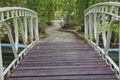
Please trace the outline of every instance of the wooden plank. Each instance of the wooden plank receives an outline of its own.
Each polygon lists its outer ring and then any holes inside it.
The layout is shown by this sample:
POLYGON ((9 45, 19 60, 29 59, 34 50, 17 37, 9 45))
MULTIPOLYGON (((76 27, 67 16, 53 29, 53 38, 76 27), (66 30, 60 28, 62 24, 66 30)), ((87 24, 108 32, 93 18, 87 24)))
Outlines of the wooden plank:
POLYGON ((20 77, 10 78, 10 80, 117 80, 116 77, 117 76, 109 75, 96 75, 98 76, 94 75, 78 75, 74 76, 58 76, 44 77, 33 77, 35 78, 31 77, 20 77))
POLYGON ((36 45, 24 58, 19 65, 13 72, 14 73, 10 76, 9 80, 118 80, 114 73, 109 67, 101 58, 95 50, 87 44, 86 43, 70 42, 67 43, 41 43, 36 45))

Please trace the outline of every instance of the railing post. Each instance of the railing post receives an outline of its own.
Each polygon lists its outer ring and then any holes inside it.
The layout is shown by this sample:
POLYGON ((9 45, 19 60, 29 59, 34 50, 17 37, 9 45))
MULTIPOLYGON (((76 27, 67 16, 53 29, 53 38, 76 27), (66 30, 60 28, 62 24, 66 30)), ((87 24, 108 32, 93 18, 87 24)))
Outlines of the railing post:
POLYGON ((3 63, 2 54, 1 43, 1 39, 0 41, 0 80, 4 80, 3 71, 3 63))
POLYGON ((24 28, 25 32, 25 42, 27 43, 28 34, 27 25, 27 19, 25 15, 24 19, 24 23, 25 29, 24 28))
POLYGON ((20 24, 21 33, 24 45, 27 46, 26 44, 25 37, 25 31, 24 27, 22 23, 22 21, 19 17, 18 19, 20 24))
POLYGON ((97 23, 96 19, 97 15, 98 14, 94 13, 94 32, 95 40, 97 36, 96 37, 97 31, 97 23))
POLYGON ((112 21, 111 19, 109 26, 107 36, 106 44, 105 51, 105 55, 108 56, 108 51, 110 46, 111 36, 113 26, 114 22, 114 18, 112 21))
POLYGON ((30 34, 30 39, 32 43, 33 41, 33 18, 31 16, 30 18, 29 24, 30 28, 29 30, 30 34))
POLYGON ((90 41, 92 41, 92 15, 90 13, 89 18, 89 29, 90 41))
POLYGON ((99 26, 100 22, 97 18, 97 23, 96 27, 97 25, 96 30, 96 46, 100 45, 99 44, 99 35, 100 29, 99 31, 100 24, 99 26))
POLYGON ((105 21, 106 15, 104 14, 102 14, 102 34, 103 38, 102 36, 103 40, 104 47, 106 47, 106 30, 105 21))
POLYGON ((39 40, 39 33, 38 22, 38 18, 36 18, 35 21, 35 36, 36 40, 39 40))
POLYGON ((16 16, 13 20, 14 24, 15 36, 15 43, 16 51, 18 51, 19 38, 18 29, 18 23, 17 18, 16 16))
POLYGON ((85 20, 84 18, 85 28, 85 40, 89 39, 88 38, 88 20, 87 16, 84 15, 85 20))

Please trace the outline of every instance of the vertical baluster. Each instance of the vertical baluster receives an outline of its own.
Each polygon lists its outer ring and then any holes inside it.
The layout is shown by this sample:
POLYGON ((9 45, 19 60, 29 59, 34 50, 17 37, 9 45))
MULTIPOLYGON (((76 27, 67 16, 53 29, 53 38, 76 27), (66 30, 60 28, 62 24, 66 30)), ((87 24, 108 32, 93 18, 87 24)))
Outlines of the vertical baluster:
POLYGON ((106 15, 104 14, 102 14, 102 35, 104 47, 106 47, 106 28, 105 23, 106 19, 105 21, 106 15))
POLYGON ((22 16, 26 16, 24 14, 24 10, 22 10, 22 16))
POLYGON ((94 12, 96 12, 96 6, 94 9, 94 12))
POLYGON ((35 36, 36 40, 39 40, 39 33, 38 22, 38 18, 36 18, 35 21, 35 26, 34 24, 35 30, 35 36))
POLYGON ((84 20, 86 21, 84 21, 85 25, 85 38, 87 41, 88 37, 88 23, 89 25, 88 20, 88 16, 85 15, 84 19, 85 18, 84 20))
POLYGON ((111 20, 109 26, 107 36, 106 44, 105 51, 105 55, 108 56, 108 52, 110 45, 111 37, 112 29, 114 24, 114 20, 115 19, 111 20))
POLYGON ((21 16, 23 16, 23 10, 21 10, 21 16))
POLYGON ((101 6, 102 10, 103 13, 104 11, 104 6, 101 6))
POLYGON ((24 16, 27 16, 27 12, 25 10, 24 12, 24 16))
POLYGON ((100 12, 102 12, 102 6, 100 6, 100 12))
POLYGON ((97 15, 98 14, 94 13, 94 32, 95 40, 97 36, 96 35, 97 31, 96 33, 97 22, 96 19, 97 15))
POLYGON ((0 80, 4 80, 3 69, 3 63, 2 54, 1 43, 1 39, 0 41, 0 80))
POLYGON ((18 10, 15 11, 16 17, 18 17, 18 10))
POLYGON ((26 15, 26 11, 24 10, 23 12, 23 16, 25 16, 26 15))
POLYGON ((26 44, 25 37, 25 32, 23 24, 21 19, 19 17, 18 19, 20 24, 20 28, 21 32, 24 45, 27 46, 26 44))
POLYGON ((95 14, 95 8, 94 6, 93 11, 95 14))
POLYGON ((108 6, 105 7, 105 12, 108 12, 108 6))
POLYGON ((98 7, 96 7, 96 12, 98 12, 98 7))
POLYGON ((99 6, 99 12, 101 12, 101 6, 99 6))
POLYGON ((1 20, 4 20, 4 12, 2 10, 1 20))
POLYGON ((25 29, 25 42, 27 43, 28 34, 27 25, 27 17, 25 15, 24 19, 24 23, 25 29))
POLYGON ((97 21, 96 28, 96 46, 98 46, 99 42, 99 30, 100 22, 99 18, 95 21, 97 21))
POLYGON ((115 14, 118 15, 119 7, 115 7, 115 14))
POLYGON ((11 16, 13 19, 15 11, 13 9, 11 12, 11 16))
POLYGON ((35 40, 36 38, 36 24, 35 23, 36 19, 34 17, 33 19, 33 36, 35 40))
POLYGON ((90 13, 89 18, 89 29, 90 41, 92 41, 92 15, 90 13))
POLYGON ((30 38, 32 43, 33 41, 33 19, 34 18, 30 17, 30 21, 29 25, 30 23, 29 27, 30 25, 29 31, 30 29, 30 38))
POLYGON ((19 10, 19 16, 21 16, 21 10, 19 10))
MULTIPOLYGON (((118 15, 119 11, 119 7, 115 7, 115 13, 118 17, 119 13, 118 15)), ((119 19, 117 18, 116 18, 117 20, 119 19)))
POLYGON ((112 6, 110 6, 110 13, 114 12, 113 11, 112 6))
POLYGON ((7 19, 11 18, 10 17, 9 11, 7 11, 7 19))
POLYGON ((18 23, 17 18, 16 16, 13 20, 14 24, 15 36, 15 45, 17 52, 18 50, 19 39, 18 28, 18 23))

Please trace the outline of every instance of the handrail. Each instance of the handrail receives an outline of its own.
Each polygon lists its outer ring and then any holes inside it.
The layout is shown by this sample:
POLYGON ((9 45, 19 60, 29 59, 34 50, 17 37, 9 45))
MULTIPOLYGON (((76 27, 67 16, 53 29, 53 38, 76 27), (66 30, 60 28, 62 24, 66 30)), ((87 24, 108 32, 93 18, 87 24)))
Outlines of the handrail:
POLYGON ((6 33, 8 36, 8 38, 10 42, 14 56, 14 59, 7 68, 3 68, 3 64, 2 53, 1 44, 2 44, 0 40, 0 80, 4 80, 4 78, 6 75, 9 76, 9 74, 11 71, 11 69, 13 69, 19 64, 23 57, 28 51, 29 50, 36 44, 39 42, 39 38, 38 23, 38 14, 35 12, 29 9, 20 7, 2 7, 4 8, 0 8, 0 25, 6 33), (21 52, 18 54, 18 47, 20 43, 19 42, 19 35, 23 36, 22 37, 23 44, 25 47, 25 49, 21 52), (12 30, 10 25, 8 24, 11 23, 12 23, 14 30, 14 35, 12 34, 12 30), (29 38, 30 36, 30 40, 28 40, 29 38), (16 37, 13 37, 14 36, 16 37))
POLYGON ((36 14, 37 15, 39 14, 34 11, 27 8, 17 7, 2 7, 1 9, 0 7, 0 12, 6 11, 19 10, 23 10, 36 14))
POLYGON ((120 11, 119 13, 120 7, 120 3, 118 2, 106 2, 102 3, 99 3, 94 5, 90 7, 84 11, 84 18, 85 22, 84 20, 85 28, 85 39, 88 43, 94 47, 96 51, 100 52, 99 53, 108 65, 110 65, 110 67, 116 74, 119 79, 120 79, 120 30, 119 31, 118 38, 119 36, 119 48, 118 46, 119 52, 118 50, 119 54, 119 65, 116 64, 108 54, 109 53, 110 45, 111 38, 113 27, 116 21, 117 23, 118 21, 118 26, 116 26, 120 29, 120 11), (100 30, 103 30, 101 31, 103 43, 103 47, 101 47, 99 46, 100 40, 100 30), (105 24, 108 23, 107 25, 105 24), (101 28, 103 29, 100 29, 101 28))
POLYGON ((103 3, 98 3, 91 6, 84 11, 84 13, 85 13, 91 9, 98 6, 113 6, 120 7, 120 3, 118 2, 103 2, 105 3, 101 2, 103 3))

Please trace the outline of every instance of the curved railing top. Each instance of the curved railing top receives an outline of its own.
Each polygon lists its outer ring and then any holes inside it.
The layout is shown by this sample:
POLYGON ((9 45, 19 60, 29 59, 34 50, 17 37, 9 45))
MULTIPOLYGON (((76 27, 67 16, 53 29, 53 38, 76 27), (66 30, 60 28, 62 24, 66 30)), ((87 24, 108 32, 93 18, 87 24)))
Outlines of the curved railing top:
MULTIPOLYGON (((101 11, 100 9, 103 9, 101 10, 105 12, 109 11, 108 10, 106 7, 111 6, 113 6, 117 8, 117 10, 120 6, 120 2, 105 2, 101 3, 98 3, 91 6, 84 11, 84 14, 87 15, 90 13, 94 13, 95 12, 97 7, 99 7, 99 9, 101 11), (105 7, 103 7, 104 5, 105 7), (102 6, 102 7, 101 8, 101 6, 102 6), (106 10, 105 11, 105 9, 106 9, 106 10), (92 11, 91 12, 91 10, 92 10, 92 11)), ((115 10, 114 8, 113 10, 115 10)), ((112 7, 111 8, 112 10, 112 7)))
POLYGON ((26 8, 18 7, 2 7, 4 8, 0 8, 0 22, 3 22, 10 19, 17 17, 21 17, 24 16, 22 17, 26 16, 27 18, 27 16, 35 18, 38 18, 38 14, 34 11, 26 8))
POLYGON ((4 11, 17 10, 25 10, 33 13, 37 15, 37 14, 39 14, 34 11, 26 8, 18 7, 2 7, 4 8, 0 8, 0 12, 4 11))

